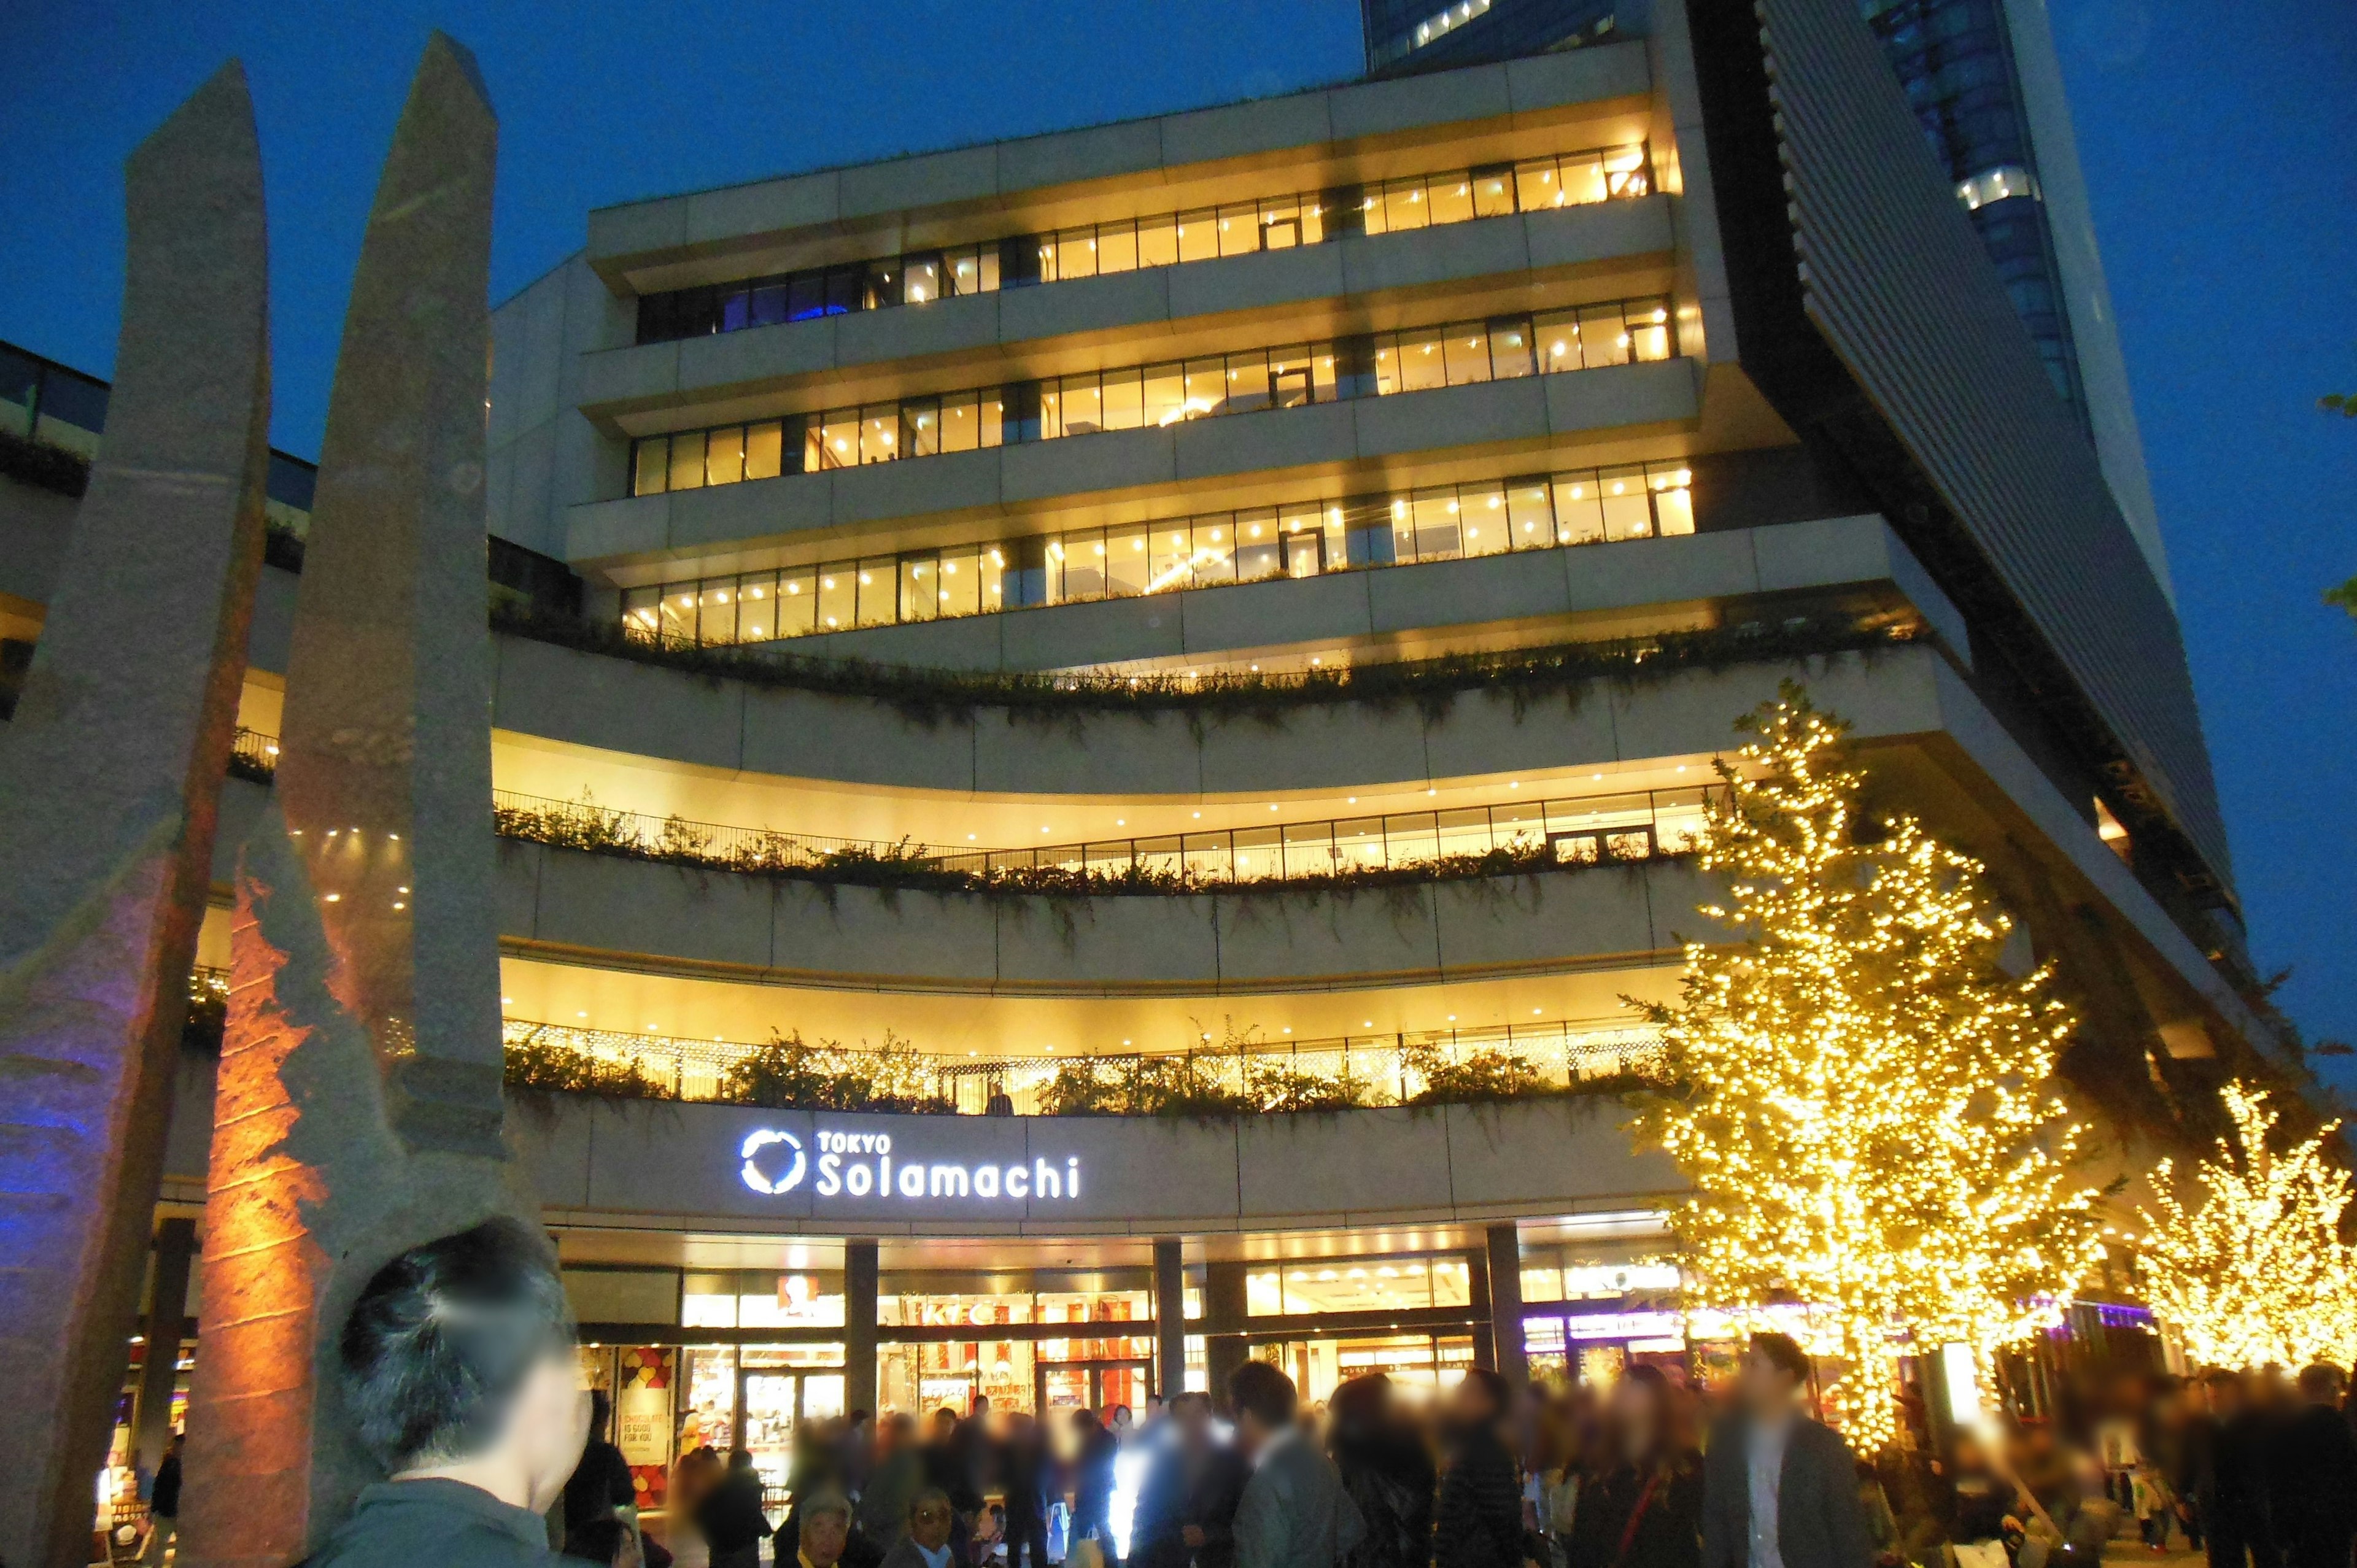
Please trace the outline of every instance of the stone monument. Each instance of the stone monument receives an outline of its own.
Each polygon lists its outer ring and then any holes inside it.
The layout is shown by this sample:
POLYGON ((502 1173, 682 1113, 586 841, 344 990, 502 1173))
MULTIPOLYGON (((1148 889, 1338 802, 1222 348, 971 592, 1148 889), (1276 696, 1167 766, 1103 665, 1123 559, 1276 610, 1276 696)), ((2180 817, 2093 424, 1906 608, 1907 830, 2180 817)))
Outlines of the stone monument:
POLYGON ((490 668, 484 487, 490 232, 497 124, 468 53, 436 33, 417 71, 376 194, 344 325, 295 622, 274 796, 244 847, 237 877, 231 993, 203 1237, 204 1341, 192 1384, 182 1563, 283 1565, 315 1547, 373 1472, 349 1437, 335 1375, 335 1338, 360 1285, 398 1251, 503 1211, 531 1213, 504 1161, 489 728, 490 668))
MULTIPOLYGON (((0 1352, 10 1369, 9 1412, 0 1423, 0 1562, 81 1565, 90 1556, 94 1492, 137 1318, 189 973, 207 896, 218 797, 231 743, 262 538, 269 402, 265 225, 257 136, 242 70, 227 65, 132 153, 126 166, 127 252, 123 319, 106 429, 14 721, 0 730, 0 1352)), ((178 1334, 148 1353, 175 1356, 178 1334)))

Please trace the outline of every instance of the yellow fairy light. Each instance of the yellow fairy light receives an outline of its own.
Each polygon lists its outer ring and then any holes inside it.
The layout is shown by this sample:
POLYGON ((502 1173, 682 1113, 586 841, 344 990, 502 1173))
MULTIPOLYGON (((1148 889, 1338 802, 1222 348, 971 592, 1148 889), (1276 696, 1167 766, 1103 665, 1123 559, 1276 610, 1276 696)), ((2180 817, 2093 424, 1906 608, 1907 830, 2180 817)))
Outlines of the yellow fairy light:
POLYGON ((1728 791, 1712 809, 1701 864, 1727 878, 1728 904, 1702 909, 1739 940, 1718 946, 1689 944, 1680 1004, 1632 1004, 1664 1032, 1672 1089, 1650 1099, 1638 1127, 1675 1157, 1695 1189, 1673 1219, 1687 1258, 1692 1302, 1761 1325, 1795 1326, 1811 1352, 1840 1362, 1829 1411, 1861 1452, 1875 1453, 1896 1434, 1895 1358, 1959 1342, 1970 1347, 1986 1382, 1994 1351, 2051 1324, 2101 1256, 2096 1193, 2069 1180, 2081 1135, 2047 1082, 2072 1019, 2049 995, 2046 968, 2015 981, 1996 967, 2013 925, 1984 892, 1981 864, 1936 842, 1912 818, 1895 818, 1867 843, 1856 836, 1862 777, 1846 768, 1842 722, 1820 714, 1792 683, 1738 726, 1757 736, 1719 769, 1728 791))
POLYGON ((2158 1315, 2177 1327, 2195 1361, 2236 1369, 2276 1363, 2293 1369, 2318 1360, 2345 1364, 2357 1348, 2357 1253, 2340 1240, 2339 1221, 2352 1200, 2352 1176, 2326 1161, 2321 1152, 2339 1122, 2280 1154, 2266 1142, 2280 1117, 2266 1106, 2267 1095, 2235 1080, 2221 1090, 2234 1130, 2192 1174, 2205 1198, 2190 1215, 2172 1191, 2173 1161, 2162 1160, 2152 1175, 2160 1215, 2142 1214, 2147 1233, 2139 1256, 2148 1300, 2158 1315))

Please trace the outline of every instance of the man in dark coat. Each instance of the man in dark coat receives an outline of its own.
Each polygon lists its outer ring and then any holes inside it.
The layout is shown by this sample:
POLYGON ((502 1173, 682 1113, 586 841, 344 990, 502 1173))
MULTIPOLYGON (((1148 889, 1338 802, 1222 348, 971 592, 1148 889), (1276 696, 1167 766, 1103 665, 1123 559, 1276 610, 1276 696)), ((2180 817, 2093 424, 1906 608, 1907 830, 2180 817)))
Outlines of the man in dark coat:
POLYGON ((2285 1568, 2351 1568, 2352 1541, 2357 1541, 2357 1440, 2339 1410, 2343 1375, 2336 1366, 2313 1365, 2298 1374, 2299 1406, 2287 1412, 2274 1431, 2267 1468, 2269 1523, 2285 1568))
POLYGON ((1046 1519, 1055 1468, 1042 1433, 1030 1413, 1017 1411, 1008 1413, 1006 1438, 997 1454, 996 1468, 1004 1497, 1006 1568, 1027 1568, 1024 1553, 1028 1551, 1028 1568, 1048 1568, 1046 1551, 1046 1519))
POLYGON ((1717 1428, 1706 1456, 1702 1568, 1868 1568, 1875 1555, 1859 1496, 1854 1459, 1844 1441, 1829 1428, 1802 1413, 1798 1405, 1811 1369, 1807 1356, 1790 1337, 1775 1333, 1754 1334, 1742 1363, 1738 1385, 1739 1411, 1717 1428))
POLYGON ((1511 1388, 1496 1371, 1477 1368, 1467 1371, 1451 1397, 1448 1423, 1448 1461, 1440 1484, 1436 1511, 1435 1558, 1437 1568, 1523 1568, 1524 1561, 1521 1488, 1516 1464, 1502 1430, 1511 1404, 1511 1388))
POLYGON ((1231 1568, 1234 1559, 1233 1521, 1251 1469, 1232 1448, 1218 1441, 1209 1394, 1198 1391, 1176 1394, 1168 1402, 1168 1416, 1146 1427, 1153 1450, 1134 1512, 1128 1560, 1131 1568, 1231 1568))
POLYGON ((1082 1408, 1072 1411, 1071 1419, 1075 1440, 1071 1539, 1074 1543, 1092 1537, 1103 1541, 1108 1561, 1114 1557, 1111 1514, 1118 1441, 1092 1411, 1082 1408))

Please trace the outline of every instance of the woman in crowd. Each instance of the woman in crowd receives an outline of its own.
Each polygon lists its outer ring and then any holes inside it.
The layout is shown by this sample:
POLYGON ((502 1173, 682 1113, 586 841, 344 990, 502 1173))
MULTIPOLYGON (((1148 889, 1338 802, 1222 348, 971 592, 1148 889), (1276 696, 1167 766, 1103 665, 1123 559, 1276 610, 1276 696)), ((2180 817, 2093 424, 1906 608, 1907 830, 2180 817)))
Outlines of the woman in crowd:
POLYGON ((1668 1380, 1657 1369, 1642 1365, 1630 1369, 1617 1383, 1609 1401, 1604 1445, 1578 1498, 1568 1553, 1569 1568, 1699 1568, 1702 1476, 1697 1453, 1675 1440, 1668 1380))
POLYGON ((1431 1559, 1436 1472, 1433 1459, 1415 1423, 1400 1410, 1388 1379, 1379 1372, 1350 1380, 1338 1387, 1329 1405, 1329 1449, 1347 1493, 1367 1527, 1358 1543, 1343 1555, 1341 1568, 1425 1568, 1431 1559))

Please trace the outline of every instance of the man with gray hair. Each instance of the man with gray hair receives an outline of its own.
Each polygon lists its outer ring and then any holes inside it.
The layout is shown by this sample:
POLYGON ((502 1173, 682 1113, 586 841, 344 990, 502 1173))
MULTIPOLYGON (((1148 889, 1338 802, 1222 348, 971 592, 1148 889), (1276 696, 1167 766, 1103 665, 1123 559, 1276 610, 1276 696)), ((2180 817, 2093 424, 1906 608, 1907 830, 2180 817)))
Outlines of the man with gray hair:
POLYGON ((787 1559, 787 1532, 781 1529, 778 1537, 779 1568, 838 1568, 849 1545, 853 1511, 851 1503, 842 1492, 831 1485, 822 1485, 796 1499, 795 1519, 799 1530, 792 1560, 787 1559))

